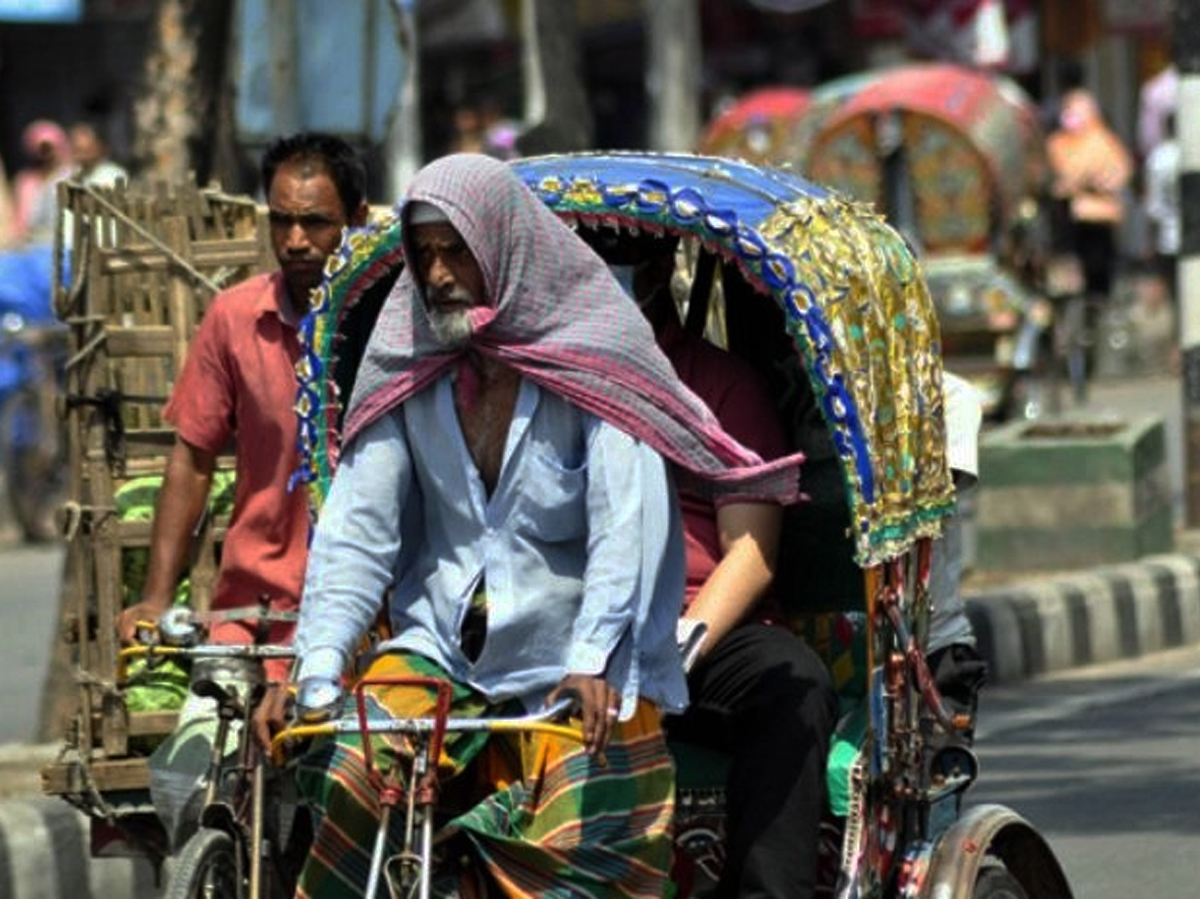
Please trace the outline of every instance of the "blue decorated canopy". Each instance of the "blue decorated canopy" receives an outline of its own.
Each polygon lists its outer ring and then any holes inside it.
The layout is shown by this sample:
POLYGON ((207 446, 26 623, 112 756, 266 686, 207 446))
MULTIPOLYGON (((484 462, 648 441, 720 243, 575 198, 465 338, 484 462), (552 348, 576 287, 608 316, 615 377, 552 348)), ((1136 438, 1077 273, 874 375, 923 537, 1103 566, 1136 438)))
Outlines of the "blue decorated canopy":
MULTIPOLYGON (((936 535, 953 507, 953 490, 946 462, 939 329, 926 285, 908 245, 872 208, 847 200, 787 171, 719 158, 682 154, 616 152, 553 155, 516 160, 511 164, 537 197, 566 221, 691 237, 739 269, 750 285, 773 298, 783 313, 785 328, 831 432, 844 475, 857 561, 864 566, 879 563, 907 549, 919 537, 936 535)), ((339 398, 328 375, 343 317, 365 290, 401 264, 400 222, 395 214, 352 234, 332 261, 301 333, 306 353, 299 364, 302 478, 310 483, 317 508, 327 491, 339 398)))

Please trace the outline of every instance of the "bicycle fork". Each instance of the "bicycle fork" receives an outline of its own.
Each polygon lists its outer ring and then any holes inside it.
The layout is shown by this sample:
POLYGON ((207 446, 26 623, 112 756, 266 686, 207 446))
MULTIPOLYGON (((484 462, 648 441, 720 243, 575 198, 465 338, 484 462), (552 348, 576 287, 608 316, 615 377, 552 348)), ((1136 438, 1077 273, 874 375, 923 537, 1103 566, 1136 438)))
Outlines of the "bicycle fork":
POLYGON ((429 898, 431 893, 433 858, 434 814, 438 790, 435 759, 431 765, 428 742, 422 741, 413 757, 406 785, 402 782, 404 761, 398 756, 386 775, 380 794, 380 823, 373 848, 367 890, 367 897, 375 896, 381 872, 387 879, 391 896, 429 898), (404 807, 405 822, 402 845, 399 851, 385 860, 386 847, 391 819, 402 803, 404 807))
POLYGON ((356 692, 356 709, 367 771, 372 771, 374 754, 371 741, 364 689, 367 684, 421 686, 434 689, 435 695, 434 726, 432 731, 411 735, 412 751, 406 788, 403 779, 403 765, 406 754, 396 751, 387 772, 381 770, 380 823, 373 849, 368 879, 367 897, 375 897, 381 872, 385 872, 392 897, 413 896, 412 889, 416 886, 419 898, 430 898, 432 885, 434 813, 440 790, 438 767, 446 732, 451 692, 444 681, 425 678, 384 678, 362 680, 356 692), (402 799, 405 804, 405 823, 403 844, 400 851, 385 862, 384 857, 391 818, 402 799))

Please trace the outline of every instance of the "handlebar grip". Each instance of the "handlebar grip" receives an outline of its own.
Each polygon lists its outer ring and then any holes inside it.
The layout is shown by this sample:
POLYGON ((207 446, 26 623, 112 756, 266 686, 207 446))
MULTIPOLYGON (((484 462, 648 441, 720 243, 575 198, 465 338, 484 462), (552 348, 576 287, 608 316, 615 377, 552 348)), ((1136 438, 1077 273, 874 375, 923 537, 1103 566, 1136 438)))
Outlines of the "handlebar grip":
POLYGON ((340 712, 343 704, 343 691, 340 683, 336 679, 322 678, 306 678, 297 685, 295 704, 295 717, 298 722, 305 724, 312 724, 326 721, 340 712))

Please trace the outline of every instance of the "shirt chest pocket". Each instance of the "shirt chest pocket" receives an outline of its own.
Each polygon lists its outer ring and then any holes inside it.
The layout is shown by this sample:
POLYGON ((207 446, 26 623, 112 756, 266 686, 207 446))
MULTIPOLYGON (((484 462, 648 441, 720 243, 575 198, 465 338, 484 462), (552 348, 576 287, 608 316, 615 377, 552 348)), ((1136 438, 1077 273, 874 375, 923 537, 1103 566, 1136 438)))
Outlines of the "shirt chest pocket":
POLYGON ((549 542, 563 542, 582 538, 587 532, 587 467, 585 462, 574 468, 567 467, 557 460, 540 453, 534 456, 523 475, 518 517, 522 530, 539 540, 549 542))

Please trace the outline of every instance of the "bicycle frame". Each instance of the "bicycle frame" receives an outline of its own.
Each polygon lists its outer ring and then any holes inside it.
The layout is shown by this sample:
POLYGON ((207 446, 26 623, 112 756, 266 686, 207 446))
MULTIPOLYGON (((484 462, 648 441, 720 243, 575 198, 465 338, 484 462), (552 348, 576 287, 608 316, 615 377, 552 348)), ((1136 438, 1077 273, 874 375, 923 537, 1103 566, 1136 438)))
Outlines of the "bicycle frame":
MULTIPOLYGON (((192 692, 216 702, 217 726, 205 775, 205 790, 198 826, 217 828, 230 836, 235 849, 237 885, 245 887, 250 899, 263 896, 264 825, 265 759, 247 725, 262 694, 262 682, 249 684, 244 694, 235 686, 226 686, 212 678, 193 682, 192 692), (231 763, 227 750, 231 726, 238 721, 243 723, 231 763), (227 792, 223 791, 231 773, 237 780, 227 792)), ((174 657, 192 660, 237 660, 259 665, 266 659, 295 658, 291 647, 275 645, 202 644, 189 647, 150 643, 124 648, 118 656, 118 679, 123 681, 129 660, 140 658, 150 660, 174 657)), ((188 845, 184 843, 179 856, 186 854, 188 845)))
POLYGON ((555 723, 573 708, 574 699, 564 699, 538 712, 521 716, 497 718, 455 717, 450 716, 451 685, 443 679, 401 676, 364 677, 353 689, 354 716, 316 724, 292 725, 274 738, 270 756, 278 764, 285 758, 287 745, 300 740, 344 734, 360 734, 369 778, 378 782, 382 814, 372 852, 366 897, 376 896, 380 875, 387 875, 394 896, 431 897, 434 849, 440 837, 433 826, 441 791, 438 763, 447 734, 473 732, 501 733, 516 732, 552 734, 583 742, 581 730, 555 723), (371 718, 366 707, 366 688, 378 686, 417 687, 433 690, 435 697, 433 716, 405 718, 371 718), (410 745, 410 763, 406 774, 400 753, 386 771, 378 768, 370 737, 382 734, 404 734, 410 745), (405 827, 400 851, 385 861, 384 857, 391 816, 404 803, 405 827))

